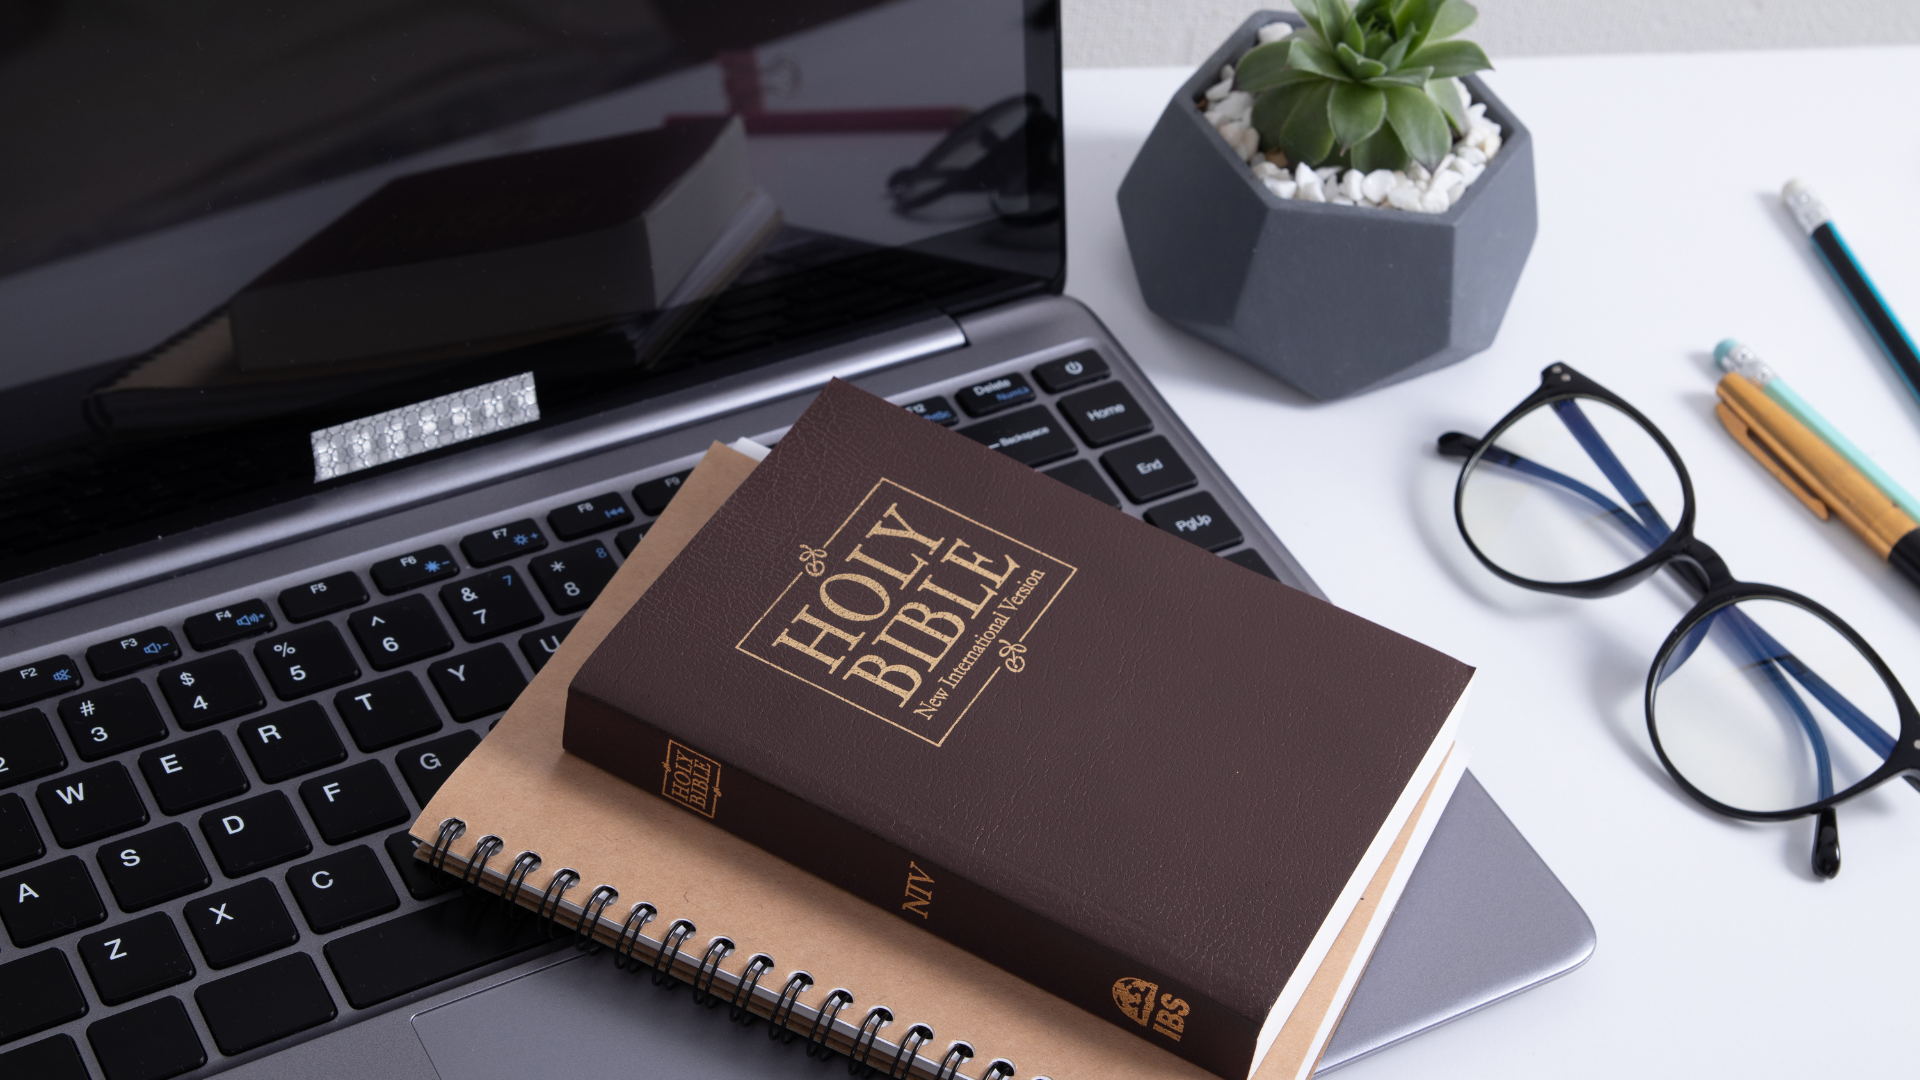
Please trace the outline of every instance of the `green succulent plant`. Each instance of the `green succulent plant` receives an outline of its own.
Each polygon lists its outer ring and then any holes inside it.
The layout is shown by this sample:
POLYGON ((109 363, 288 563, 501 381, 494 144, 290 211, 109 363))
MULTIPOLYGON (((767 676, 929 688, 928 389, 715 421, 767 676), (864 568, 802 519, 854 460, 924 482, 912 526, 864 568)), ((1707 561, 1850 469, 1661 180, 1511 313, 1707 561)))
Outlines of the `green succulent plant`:
POLYGON ((1411 158, 1433 169, 1451 149, 1454 129, 1464 133, 1468 122, 1466 104, 1451 78, 1492 67, 1482 48, 1468 41, 1447 40, 1473 24, 1478 11, 1464 0, 1363 0, 1351 9, 1345 0, 1293 0, 1307 25, 1287 38, 1256 47, 1245 55, 1236 69, 1236 88, 1256 95, 1251 120, 1265 149, 1279 148, 1290 160, 1316 167, 1333 161, 1364 171, 1405 168, 1411 158))

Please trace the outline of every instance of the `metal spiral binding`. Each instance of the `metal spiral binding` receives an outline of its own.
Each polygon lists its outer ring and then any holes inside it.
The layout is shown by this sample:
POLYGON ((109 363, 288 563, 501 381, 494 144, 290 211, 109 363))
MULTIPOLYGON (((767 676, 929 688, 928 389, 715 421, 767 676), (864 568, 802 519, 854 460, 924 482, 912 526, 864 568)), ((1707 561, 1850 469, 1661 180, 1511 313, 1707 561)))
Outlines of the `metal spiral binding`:
POLYGON ((552 875, 535 909, 536 919, 545 921, 547 937, 552 937, 557 927, 557 917, 564 893, 580 881, 580 875, 571 868, 561 868, 552 875))
POLYGON ((791 1042, 797 1034, 787 1027, 799 995, 814 984, 810 974, 797 970, 790 978, 778 999, 770 1020, 769 1038, 786 1044, 791 1042))
POLYGON ((920 1048, 934 1037, 933 1029, 923 1024, 915 1024, 910 1027, 906 1036, 902 1039, 886 1074, 890 1080, 902 1080, 918 1055, 920 1048))
POLYGON ((884 1006, 876 1006, 870 1010, 863 1021, 848 1053, 848 1070, 850 1075, 859 1075, 863 1069, 872 1072, 868 1060, 880 1029, 894 1020, 892 1011, 884 1006))
POLYGON ((528 875, 541 865, 541 856, 531 851, 522 851, 517 857, 507 873, 500 896, 509 913, 515 912, 518 896, 528 875))
POLYGON ((680 980, 672 974, 672 963, 677 958, 684 943, 696 930, 695 923, 681 918, 671 925, 668 932, 662 940, 656 960, 652 966, 653 985, 670 988, 679 984, 680 980))
POLYGON ((950 1045, 935 1075, 935 1080, 954 1080, 960 1065, 975 1056, 975 1051, 971 1045, 963 1041, 957 1041, 950 1045))
POLYGON ((775 966, 774 959, 765 954, 757 954, 750 958, 741 976, 729 1005, 729 1020, 749 1027, 757 1018, 749 1007, 760 977, 775 966))
POLYGON ((466 826, 463 820, 450 817, 443 821, 431 850, 428 864, 434 871, 445 872, 445 864, 452 842, 465 835, 466 826))
POLYGON ((595 956, 606 947, 595 941, 593 933, 608 906, 618 898, 618 891, 611 886, 602 884, 594 890, 583 907, 575 928, 577 937, 576 948, 595 956))
POLYGON ((483 878, 486 865, 490 859, 504 849, 504 842, 496 835, 489 834, 481 837, 476 843, 474 852, 468 859, 468 864, 462 875, 462 883, 470 887, 477 887, 483 878))
POLYGON ((623 925, 614 947, 616 967, 622 970, 638 970, 643 966, 639 960, 633 957, 633 949, 639 943, 643 927, 657 916, 657 909, 649 903, 642 902, 634 905, 623 925))
MULTIPOLYGON (((634 903, 612 947, 615 965, 623 971, 650 968, 655 985, 671 987, 682 981, 671 972, 686 942, 697 930, 691 920, 675 920, 661 940, 655 958, 650 964, 634 954, 644 939, 644 928, 659 915, 652 903, 634 903)), ((850 1075, 873 1075, 879 1069, 871 1059, 882 1029, 896 1020, 892 1010, 878 1005, 867 1012, 847 1052, 850 1075)), ((806 1034, 808 1056, 826 1058, 836 1052, 828 1044, 843 1009, 854 1002, 854 994, 836 987, 818 1007, 806 1034)), ((597 941, 594 933, 620 892, 604 883, 592 890, 572 928, 575 947, 594 955, 608 948, 597 941)), ((690 993, 696 1004, 715 1007, 724 999, 714 988, 724 960, 737 949, 727 937, 714 937, 697 965, 690 993)), ((751 1008, 762 977, 776 966, 767 954, 755 954, 746 964, 728 1001, 730 1020, 750 1026, 758 1017, 751 1008)), ((789 1044, 800 1034, 791 1025, 799 997, 815 984, 811 974, 798 970, 790 976, 771 1010, 769 1037, 789 1044)), ((545 922, 549 937, 557 931, 566 893, 582 881, 580 873, 564 867, 550 877, 535 908, 535 918, 545 922)), ((884 1070, 889 1080, 906 1080, 923 1048, 935 1037, 926 1024, 911 1024, 884 1070)), ((490 833, 479 838, 459 875, 463 886, 482 886, 488 862, 506 847, 501 837, 490 833)), ((453 844, 469 831, 462 818, 443 819, 425 861, 432 870, 445 873, 453 844)), ((514 911, 528 876, 542 864, 536 852, 522 850, 505 875, 499 896, 514 911)), ((933 1080, 964 1080, 957 1070, 976 1055, 970 1043, 955 1041, 940 1061, 933 1080)), ((994 1059, 982 1074, 981 1080, 1014 1080, 1015 1065, 1004 1059, 994 1059)))
POLYGON ((854 995, 843 988, 835 988, 816 1011, 815 1019, 806 1036, 807 1041, 806 1054, 810 1057, 830 1058, 833 1052, 825 1040, 832 1034, 834 1023, 843 1007, 854 1002, 854 995))
POLYGON ((720 999, 712 993, 712 983, 719 971, 719 963, 736 950, 735 942, 721 935, 713 939, 697 967, 691 990, 692 999, 696 1005, 713 1006, 719 1004, 720 999))

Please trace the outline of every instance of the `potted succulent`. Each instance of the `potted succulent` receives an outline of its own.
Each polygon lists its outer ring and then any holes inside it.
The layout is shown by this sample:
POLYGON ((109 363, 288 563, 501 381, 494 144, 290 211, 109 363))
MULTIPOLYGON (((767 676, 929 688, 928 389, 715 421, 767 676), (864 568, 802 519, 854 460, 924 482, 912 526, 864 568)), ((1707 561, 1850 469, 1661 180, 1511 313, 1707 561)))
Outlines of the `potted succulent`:
POLYGON ((1252 16, 1174 97, 1121 184, 1119 203, 1132 257, 1148 307, 1193 333, 1237 354, 1319 400, 1339 397, 1433 370, 1489 347, 1500 324, 1537 230, 1530 134, 1472 73, 1491 67, 1479 46, 1455 38, 1478 14, 1463 0, 1296 0, 1299 16, 1265 11, 1252 16))

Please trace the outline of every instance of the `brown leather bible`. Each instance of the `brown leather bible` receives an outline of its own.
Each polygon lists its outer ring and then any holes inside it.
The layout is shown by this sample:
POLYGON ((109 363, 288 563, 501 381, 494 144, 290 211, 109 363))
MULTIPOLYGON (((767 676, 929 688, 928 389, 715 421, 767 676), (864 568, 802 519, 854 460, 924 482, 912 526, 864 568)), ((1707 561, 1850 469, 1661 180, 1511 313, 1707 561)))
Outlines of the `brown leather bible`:
POLYGON ((565 749, 1219 1076, 1246 1077, 1266 1053, 1445 758, 1471 669, 1432 650, 1216 557, 846 384, 835 382, 672 562, 581 667, 568 690, 565 749))

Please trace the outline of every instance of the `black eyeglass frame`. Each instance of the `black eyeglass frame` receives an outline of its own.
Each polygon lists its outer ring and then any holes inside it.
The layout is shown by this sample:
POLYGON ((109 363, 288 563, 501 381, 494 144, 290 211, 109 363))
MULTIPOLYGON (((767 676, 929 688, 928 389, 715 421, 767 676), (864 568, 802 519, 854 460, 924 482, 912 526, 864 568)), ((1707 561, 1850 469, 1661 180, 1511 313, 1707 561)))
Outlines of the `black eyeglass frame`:
MULTIPOLYGON (((1840 803, 1902 775, 1920 791, 1920 710, 1876 651, 1847 622, 1808 597, 1776 586, 1739 581, 1722 558, 1694 535, 1696 508, 1691 478, 1679 454, 1657 426, 1620 397, 1563 363, 1544 368, 1539 388, 1508 413, 1480 440, 1454 431, 1440 437, 1439 450, 1444 456, 1465 458, 1454 496, 1455 521, 1465 542, 1478 560, 1499 578, 1526 589, 1586 599, 1610 596, 1635 586, 1663 568, 1670 570, 1696 600, 1657 652, 1650 669, 1643 698, 1649 734, 1662 765, 1686 794, 1718 813, 1743 820, 1782 821, 1822 814, 1823 831, 1832 825, 1825 817, 1840 803), (1662 670, 1689 634, 1720 610, 1753 599, 1775 600, 1800 607, 1835 629, 1865 657, 1891 693, 1900 718, 1900 732, 1889 755, 1879 768, 1843 791, 1800 807, 1779 811, 1754 811, 1722 803, 1694 786, 1675 765, 1662 745, 1654 718, 1654 704, 1662 670), (1468 479, 1505 432, 1539 409, 1570 399, 1590 399, 1614 409, 1636 422, 1664 452, 1679 479, 1684 499, 1681 517, 1668 536, 1641 559, 1614 573, 1578 582, 1546 582, 1523 578, 1499 566, 1476 545, 1466 524, 1463 503, 1468 479)), ((1833 854, 1833 869, 1837 872, 1837 836, 1833 854)), ((1820 863, 1817 837, 1816 870, 1820 863)))

